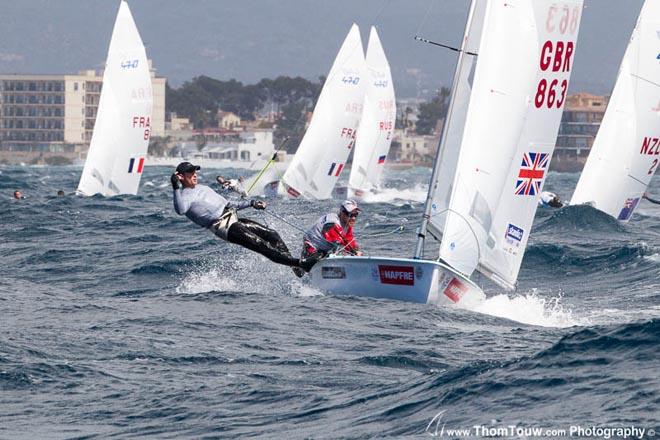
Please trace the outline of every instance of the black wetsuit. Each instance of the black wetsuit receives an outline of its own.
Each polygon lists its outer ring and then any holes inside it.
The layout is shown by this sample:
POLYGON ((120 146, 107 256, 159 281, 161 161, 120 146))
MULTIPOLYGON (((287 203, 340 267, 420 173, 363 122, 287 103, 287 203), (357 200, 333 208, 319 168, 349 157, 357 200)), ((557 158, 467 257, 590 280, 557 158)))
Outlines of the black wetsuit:
POLYGON ((238 221, 234 223, 229 227, 227 236, 229 242, 237 244, 259 253, 265 256, 275 263, 296 267, 300 265, 299 260, 292 257, 286 245, 277 232, 253 220, 238 217, 238 221))

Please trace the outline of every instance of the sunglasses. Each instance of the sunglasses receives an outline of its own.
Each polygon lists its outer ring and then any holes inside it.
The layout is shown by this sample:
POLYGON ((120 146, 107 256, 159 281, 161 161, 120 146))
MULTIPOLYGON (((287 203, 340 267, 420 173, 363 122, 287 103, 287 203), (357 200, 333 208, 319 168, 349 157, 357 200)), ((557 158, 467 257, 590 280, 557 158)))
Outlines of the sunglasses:
POLYGON ((342 210, 343 213, 350 218, 357 218, 359 213, 357 212, 350 213, 345 210, 342 210))

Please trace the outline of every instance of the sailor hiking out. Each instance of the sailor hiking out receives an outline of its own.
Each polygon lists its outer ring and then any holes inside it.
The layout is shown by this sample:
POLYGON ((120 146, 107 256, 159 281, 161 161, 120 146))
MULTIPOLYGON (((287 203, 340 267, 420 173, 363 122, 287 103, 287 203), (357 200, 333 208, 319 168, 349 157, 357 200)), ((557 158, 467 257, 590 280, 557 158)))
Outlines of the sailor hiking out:
POLYGON ((545 208, 560 208, 564 206, 564 204, 556 194, 547 191, 543 191, 540 195, 538 202, 539 206, 545 208))
POLYGON ((318 258, 333 252, 340 252, 358 256, 362 254, 354 237, 353 232, 353 228, 360 210, 356 202, 352 200, 345 200, 340 206, 339 214, 329 213, 318 219, 316 223, 304 234, 302 256, 303 258, 312 257, 318 258))
POLYGON ((243 198, 246 198, 248 195, 244 185, 244 178, 245 177, 241 176, 237 179, 227 179, 222 176, 217 176, 216 180, 222 189, 228 192, 232 191, 238 194, 243 198))
POLYGON ((240 245, 255 252, 262 254, 273 262, 309 271, 316 261, 315 259, 297 259, 292 257, 286 245, 277 232, 255 221, 237 216, 237 211, 250 207, 260 210, 267 208, 265 202, 253 199, 236 202, 230 202, 209 187, 197 183, 197 171, 201 168, 188 162, 182 162, 177 166, 176 171, 171 177, 174 208, 178 215, 184 215, 193 222, 200 226, 208 229, 220 238, 229 242, 240 245))

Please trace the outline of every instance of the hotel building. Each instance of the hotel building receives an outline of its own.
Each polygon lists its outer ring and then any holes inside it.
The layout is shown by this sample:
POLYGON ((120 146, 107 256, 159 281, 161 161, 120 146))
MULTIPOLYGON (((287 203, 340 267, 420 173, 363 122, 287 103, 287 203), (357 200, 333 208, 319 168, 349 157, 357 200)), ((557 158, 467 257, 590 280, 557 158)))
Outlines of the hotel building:
MULTIPOLYGON (((66 156, 84 157, 89 146, 99 103, 103 77, 91 69, 75 75, 46 75, 0 74, 0 150, 27 153, 62 153, 66 156)), ((153 105, 153 114, 151 122, 151 136, 163 136, 165 132, 165 78, 156 77, 152 69, 153 105)))

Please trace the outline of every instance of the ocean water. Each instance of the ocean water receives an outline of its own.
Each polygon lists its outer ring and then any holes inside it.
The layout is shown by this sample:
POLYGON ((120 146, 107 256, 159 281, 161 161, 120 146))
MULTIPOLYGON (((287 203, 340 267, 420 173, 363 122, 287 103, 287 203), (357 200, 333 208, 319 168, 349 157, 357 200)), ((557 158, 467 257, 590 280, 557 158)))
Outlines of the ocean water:
MULTIPOLYGON (((478 280, 489 298, 474 311, 366 298, 323 295, 292 275, 292 271, 241 248, 221 241, 173 212, 168 168, 146 168, 138 196, 102 197, 54 196, 59 188, 72 193, 82 169, 73 167, 1 167, 0 172, 0 203, 3 208, 0 239, 0 439, 68 438, 455 438, 480 437, 558 438, 593 433, 591 438, 624 437, 623 428, 645 429, 644 438, 659 434, 660 372, 660 207, 642 202, 629 225, 623 225, 587 206, 538 213, 515 293, 507 293, 485 280, 478 280), (11 200, 11 192, 19 187, 27 197, 22 201, 11 200)), ((427 169, 386 171, 386 190, 363 204, 357 228, 358 239, 369 254, 411 256, 429 174, 427 169)), ((291 249, 299 249, 301 232, 319 216, 336 209, 337 201, 316 202, 273 200, 268 208, 289 222, 252 210, 242 212, 279 230, 291 249)), ((569 199, 578 175, 551 173, 545 187, 569 199)), ((210 184, 219 170, 202 170, 201 183, 210 184)), ((650 193, 660 194, 657 178, 650 193)), ((234 176, 238 170, 220 170, 234 176)))

